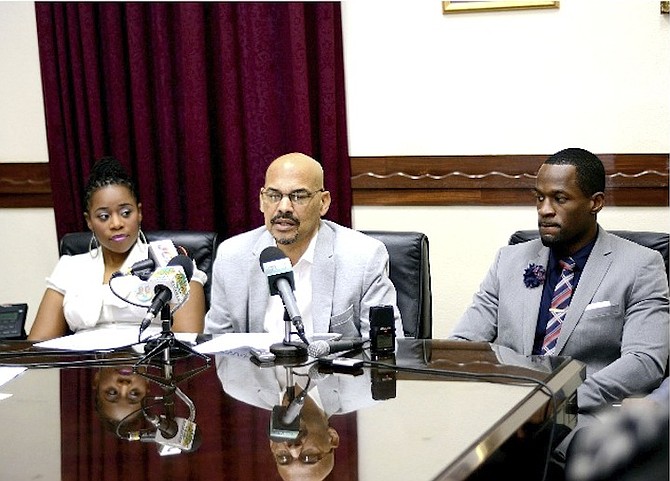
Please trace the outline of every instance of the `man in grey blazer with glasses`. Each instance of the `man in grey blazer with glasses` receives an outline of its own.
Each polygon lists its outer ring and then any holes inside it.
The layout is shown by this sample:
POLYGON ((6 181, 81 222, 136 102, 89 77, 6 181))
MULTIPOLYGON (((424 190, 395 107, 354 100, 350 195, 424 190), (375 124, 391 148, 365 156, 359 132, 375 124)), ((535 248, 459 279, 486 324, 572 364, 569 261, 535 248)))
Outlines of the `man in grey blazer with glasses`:
POLYGON ((284 308, 279 295, 270 295, 267 278, 260 265, 260 255, 267 247, 276 246, 289 258, 294 275, 296 304, 301 314, 306 336, 332 332, 347 337, 369 337, 369 311, 371 306, 390 305, 394 307, 396 336, 403 337, 402 323, 396 304, 396 290, 388 275, 389 256, 385 245, 376 239, 322 218, 328 211, 331 201, 330 192, 324 188, 323 168, 316 160, 302 153, 290 153, 277 158, 267 168, 264 187, 259 192, 259 204, 265 220, 265 225, 225 240, 219 245, 213 266, 211 304, 205 319, 205 333, 242 332, 267 332, 276 334, 279 341, 284 333, 284 308))
MULTIPOLYGON (((648 393, 661 383, 668 360, 668 281, 663 258, 658 252, 608 233, 597 222, 597 215, 604 206, 605 170, 598 156, 579 148, 567 148, 549 157, 539 169, 535 189, 540 239, 501 248, 473 300, 451 333, 449 338, 502 344, 522 354, 570 356, 586 365, 586 379, 578 389, 577 398, 579 410, 577 428, 594 421, 599 411, 628 397, 648 393)), ((569 442, 569 435, 556 452, 560 461, 569 442)))

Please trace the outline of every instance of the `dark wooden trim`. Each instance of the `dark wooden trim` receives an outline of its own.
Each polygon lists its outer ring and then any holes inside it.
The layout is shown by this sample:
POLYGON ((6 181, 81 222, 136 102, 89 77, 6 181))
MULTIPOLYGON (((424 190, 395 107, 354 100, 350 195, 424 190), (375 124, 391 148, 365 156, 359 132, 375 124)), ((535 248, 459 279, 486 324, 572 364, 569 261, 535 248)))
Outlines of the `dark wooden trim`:
MULTIPOLYGON (((529 190, 533 187, 536 171, 547 155, 492 155, 488 156, 459 156, 351 157, 353 205, 431 205, 533 205, 529 190)), ((668 154, 598 154, 605 166, 607 175, 607 204, 622 206, 669 206, 668 154)), ((48 163, 0 163, 0 208, 20 208, 53 207, 48 163)))
POLYGON ((48 163, 0 163, 0 208, 22 208, 53 207, 51 192, 51 185, 48 163))
MULTIPOLYGON (((351 157, 352 175, 353 205, 534 205, 531 193, 537 170, 548 155, 492 155, 488 156, 459 156, 351 157)), ((608 205, 629 206, 669 206, 668 154, 598 154, 605 167, 607 176, 606 201, 608 205)))

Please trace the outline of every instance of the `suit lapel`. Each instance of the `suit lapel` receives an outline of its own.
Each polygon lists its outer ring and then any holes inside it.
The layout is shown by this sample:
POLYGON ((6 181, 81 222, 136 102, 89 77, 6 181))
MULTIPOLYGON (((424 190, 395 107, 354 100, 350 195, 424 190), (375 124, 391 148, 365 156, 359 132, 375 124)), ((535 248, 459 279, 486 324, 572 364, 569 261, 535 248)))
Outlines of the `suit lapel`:
POLYGON ((585 309, 591 301, 610 267, 612 262, 611 253, 611 245, 609 234, 601 228, 598 237, 585 266, 565 317, 556 346, 555 353, 559 354, 584 313, 585 309))
MULTIPOLYGON (((542 285, 535 288, 527 288, 524 284, 523 290, 518 300, 520 306, 523 313, 523 325, 522 330, 524 355, 531 355, 534 343, 535 335, 543 289, 542 285)), ((538 241, 539 248, 535 252, 535 256, 529 261, 528 265, 531 263, 547 268, 549 253, 549 249, 545 247, 538 241)))
POLYGON ((331 227, 324 222, 321 222, 314 253, 314 260, 312 272, 312 311, 314 332, 329 332, 330 328, 330 315, 332 308, 335 279, 334 238, 334 233, 331 227))
POLYGON ((268 281, 260 266, 260 253, 267 247, 276 245, 269 232, 265 231, 259 238, 252 250, 252 254, 256 260, 249 268, 249 273, 248 296, 249 300, 248 307, 248 328, 249 332, 263 332, 265 313, 270 296, 269 291, 268 281))

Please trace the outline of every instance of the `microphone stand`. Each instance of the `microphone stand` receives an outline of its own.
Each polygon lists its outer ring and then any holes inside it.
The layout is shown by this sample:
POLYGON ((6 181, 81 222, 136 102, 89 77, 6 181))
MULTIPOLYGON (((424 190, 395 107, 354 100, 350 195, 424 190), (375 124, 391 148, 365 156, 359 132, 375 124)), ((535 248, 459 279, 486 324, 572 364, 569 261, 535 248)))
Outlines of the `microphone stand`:
POLYGON ((296 342, 291 340, 292 330, 292 322, 287 310, 284 308, 284 321, 285 329, 284 338, 281 343, 275 343, 270 346, 270 351, 278 358, 307 358, 308 355, 306 342, 296 342))
POLYGON ((170 306, 166 304, 161 310, 162 330, 160 336, 155 340, 148 341, 145 348, 145 355, 138 360, 133 367, 134 372, 142 364, 149 365, 152 359, 160 354, 163 354, 162 364, 166 379, 172 379, 172 361, 171 354, 180 352, 198 357, 206 361, 206 367, 209 367, 211 361, 209 357, 196 351, 188 344, 177 339, 171 329, 173 321, 170 306))

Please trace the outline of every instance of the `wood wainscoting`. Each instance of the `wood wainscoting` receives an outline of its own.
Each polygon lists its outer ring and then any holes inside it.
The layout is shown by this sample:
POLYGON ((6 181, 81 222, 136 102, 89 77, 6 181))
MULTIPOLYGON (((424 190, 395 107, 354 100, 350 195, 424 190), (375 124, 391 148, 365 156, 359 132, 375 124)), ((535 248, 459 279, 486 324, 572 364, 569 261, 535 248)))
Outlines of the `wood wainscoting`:
MULTIPOLYGON (((531 190, 534 186, 537 169, 549 155, 489 155, 485 156, 461 156, 351 157, 352 173, 353 205, 433 205, 535 205, 531 190)), ((598 154, 606 169, 606 205, 629 206, 669 206, 668 154, 598 154)))
MULTIPOLYGON (((412 205, 532 205, 534 201, 530 191, 534 184, 536 171, 548 155, 487 155, 483 156, 409 156, 351 157, 353 205, 412 205)), ((605 166, 607 177, 606 201, 608 205, 627 206, 669 206, 669 154, 598 154, 605 166)), ((0 163, 0 208, 19 208, 52 207, 51 185, 47 163, 0 163)))
POLYGON ((53 207, 51 185, 48 163, 0 163, 0 208, 34 208, 53 207))

